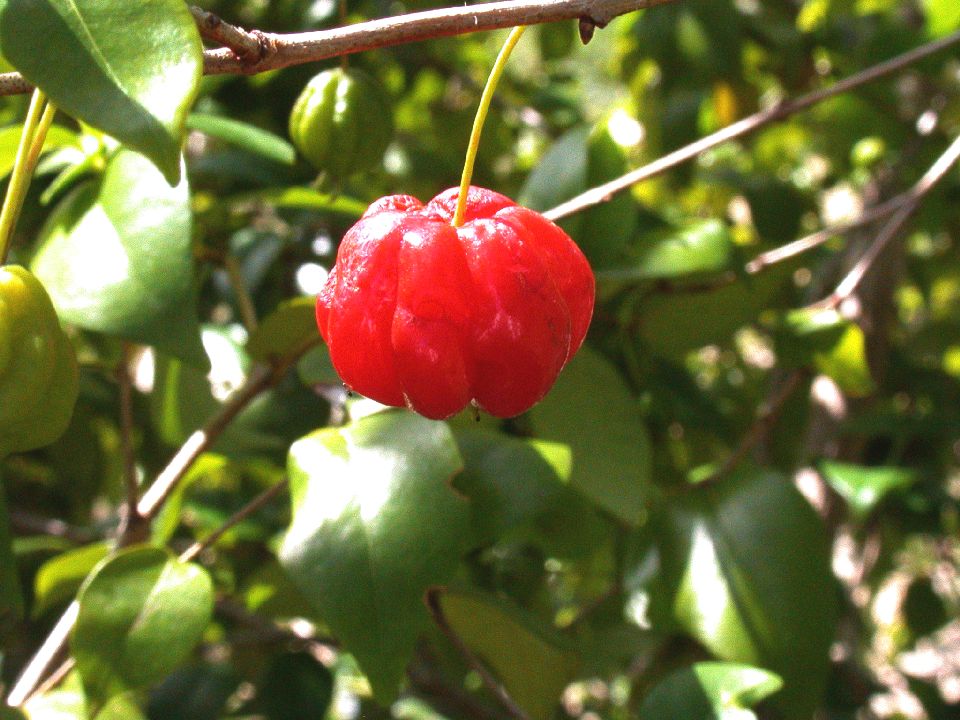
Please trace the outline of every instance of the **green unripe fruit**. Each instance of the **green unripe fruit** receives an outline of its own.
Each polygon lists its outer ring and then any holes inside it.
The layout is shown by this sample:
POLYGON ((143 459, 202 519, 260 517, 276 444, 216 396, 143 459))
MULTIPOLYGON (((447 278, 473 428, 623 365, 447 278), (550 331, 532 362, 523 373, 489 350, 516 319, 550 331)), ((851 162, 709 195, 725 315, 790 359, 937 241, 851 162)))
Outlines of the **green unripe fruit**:
POLYGON ((48 294, 37 278, 22 266, 0 266, 0 459, 11 453, 26 451, 52 443, 65 431, 72 415, 78 392, 78 368, 72 345, 60 325, 58 317, 48 294))
POLYGON ((336 179, 344 179, 353 173, 370 169, 380 162, 393 134, 392 112, 386 95, 373 78, 360 70, 338 68, 321 72, 308 83, 295 103, 290 115, 289 130, 293 143, 316 169, 336 179))

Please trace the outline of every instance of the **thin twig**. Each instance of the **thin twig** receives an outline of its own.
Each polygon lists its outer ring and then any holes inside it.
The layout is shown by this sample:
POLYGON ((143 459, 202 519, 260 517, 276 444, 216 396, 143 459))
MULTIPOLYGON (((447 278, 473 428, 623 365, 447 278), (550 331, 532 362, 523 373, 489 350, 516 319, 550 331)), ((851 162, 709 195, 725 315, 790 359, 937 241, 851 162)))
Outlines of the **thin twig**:
POLYGON ((115 375, 119 388, 120 422, 120 440, 126 501, 118 534, 121 546, 132 544, 143 539, 147 528, 137 510, 139 494, 135 452, 133 445, 134 427, 132 385, 129 366, 130 354, 130 344, 125 342, 122 345, 122 355, 116 369, 115 375))
POLYGON ((549 219, 556 220, 609 200, 615 194, 635 184, 661 174, 713 148, 806 109, 822 101, 846 92, 900 70, 948 47, 960 42, 960 32, 956 32, 939 40, 926 44, 839 81, 831 86, 776 105, 768 109, 760 111, 624 175, 587 191, 543 213, 549 219))
MULTIPOLYGON (((671 0, 506 0, 462 7, 444 8, 369 21, 321 31, 287 34, 278 34, 256 31, 242 31, 257 38, 261 45, 259 59, 252 61, 243 59, 232 47, 204 50, 204 74, 254 74, 380 48, 444 37, 512 27, 583 18, 600 27, 619 15, 675 1, 671 0)), ((30 92, 34 87, 17 72, 0 74, 0 96, 30 92)))
POLYGON ((262 58, 266 48, 259 33, 246 31, 225 21, 217 15, 196 6, 191 6, 190 9, 202 37, 224 46, 233 52, 239 61, 246 63, 254 62, 262 58))
POLYGON ((14 531, 20 534, 40 534, 64 539, 77 544, 86 544, 99 538, 96 533, 86 528, 72 526, 62 520, 42 517, 18 510, 10 509, 9 514, 10 523, 14 531))
POLYGON ((35 690, 42 682, 49 668, 63 655, 69 635, 76 621, 79 611, 79 604, 75 599, 63 613, 40 647, 20 675, 11 690, 6 701, 9 706, 20 706, 33 694, 35 690))
POLYGON ((893 240, 898 237, 906 224, 920 205, 924 197, 941 181, 960 158, 960 137, 958 137, 927 171, 909 192, 909 199, 883 227, 868 249, 830 295, 812 306, 818 308, 836 308, 845 300, 852 296, 877 259, 893 240))
POLYGON ((716 482, 730 474, 767 435, 776 423, 787 401, 798 388, 805 374, 802 370, 794 370, 764 403, 757 417, 745 434, 737 447, 716 472, 699 484, 702 485, 716 482))
POLYGON ((288 478, 284 478, 263 492, 237 511, 212 532, 202 540, 196 542, 192 545, 179 556, 180 561, 185 562, 191 561, 204 550, 216 543, 226 532, 261 509, 278 495, 289 487, 289 482, 288 478))
POLYGON ((214 416, 200 429, 196 431, 188 438, 141 499, 138 505, 138 512, 146 518, 153 518, 176 488, 180 481, 198 457, 214 443, 237 415, 256 397, 276 381, 274 368, 258 365, 247 379, 244 385, 231 395, 214 416))
POLYGON ((258 319, 254 303, 242 274, 240 265, 236 257, 230 253, 226 253, 223 258, 223 265, 228 275, 237 303, 242 321, 247 331, 251 332, 258 327, 258 319))
POLYGON ((436 624, 441 631, 454 646, 471 668, 476 671, 484 685, 499 701, 512 717, 516 720, 531 720, 526 712, 520 708, 486 666, 473 652, 456 633, 447 621, 440 602, 440 591, 434 588, 428 591, 426 597, 428 608, 436 624))

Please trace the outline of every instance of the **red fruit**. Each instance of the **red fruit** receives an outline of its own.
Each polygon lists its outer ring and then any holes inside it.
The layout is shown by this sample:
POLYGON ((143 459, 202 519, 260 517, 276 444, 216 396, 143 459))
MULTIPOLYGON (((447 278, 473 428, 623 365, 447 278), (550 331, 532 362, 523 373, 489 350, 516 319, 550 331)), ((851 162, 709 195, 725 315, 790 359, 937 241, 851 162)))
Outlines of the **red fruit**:
POLYGON ((429 418, 442 419, 457 413, 472 401, 494 416, 511 417, 527 410, 544 396, 584 339, 594 307, 594 278, 588 263, 576 244, 558 227, 540 215, 491 190, 470 187, 464 224, 456 229, 452 223, 459 189, 449 189, 425 205, 405 195, 384 197, 372 204, 341 241, 335 266, 317 300, 317 321, 334 365, 344 382, 357 392, 387 405, 406 406, 429 418))

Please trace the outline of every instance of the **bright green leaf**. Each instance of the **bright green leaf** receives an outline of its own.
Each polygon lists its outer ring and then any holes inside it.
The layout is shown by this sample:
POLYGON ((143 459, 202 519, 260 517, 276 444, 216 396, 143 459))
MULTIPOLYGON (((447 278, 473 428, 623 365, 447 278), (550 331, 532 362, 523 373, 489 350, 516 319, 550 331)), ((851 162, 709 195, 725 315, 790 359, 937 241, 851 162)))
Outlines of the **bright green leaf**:
POLYGON ((448 485, 463 466, 450 428, 407 412, 395 411, 371 415, 345 427, 320 430, 296 442, 290 449, 288 469, 293 505, 293 520, 279 552, 280 561, 323 620, 360 663, 379 702, 386 705, 394 699, 419 633, 430 623, 422 598, 427 587, 446 582, 455 570, 470 531, 469 507, 448 485))
POLYGON ((894 467, 869 467, 830 460, 823 460, 818 464, 823 476, 834 490, 846 500, 855 516, 862 520, 891 492, 909 487, 916 479, 916 473, 909 469, 894 467))
POLYGON ((658 233, 655 237, 646 238, 637 248, 638 259, 625 262, 626 267, 597 272, 597 280, 637 280, 673 278, 721 271, 731 266, 733 243, 727 226, 718 220, 705 220, 681 229, 658 233))
POLYGON ((923 0, 926 12, 926 26, 928 34, 932 37, 938 37, 946 35, 960 28, 960 6, 953 0, 923 0))
MULTIPOLYGON (((0 129, 0 179, 4 178, 9 174, 13 167, 17 150, 22 132, 22 126, 17 125, 0 129)), ((48 129, 43 146, 44 151, 71 145, 77 142, 77 136, 74 132, 57 125, 53 125, 48 129)))
POLYGON ((153 160, 171 186, 179 182, 181 171, 180 154, 186 114, 197 93, 202 72, 202 47, 196 25, 186 5, 178 0, 155 0, 145 3, 122 0, 5 0, 0 6, 0 41, 5 57, 29 80, 41 88, 60 109, 109 134, 153 160))
POLYGON ((291 166, 296 160, 296 149, 284 139, 272 133, 245 122, 221 116, 193 113, 187 117, 186 124, 187 129, 198 131, 232 144, 268 159, 291 166))
POLYGON ((692 487, 666 507, 653 534, 659 541, 661 561, 675 619, 686 631, 721 659, 761 666, 780 674, 786 686, 776 699, 789 718, 809 717, 822 692, 829 663, 827 652, 834 635, 835 601, 827 532, 813 510, 788 480, 772 472, 747 470, 727 477, 715 485, 692 487))
POLYGON ((661 681, 645 696, 638 715, 646 720, 674 720, 678 718, 685 720, 754 720, 756 716, 746 709, 782 688, 782 680, 775 674, 759 668, 741 664, 718 662, 702 662, 674 672, 661 681))
POLYGON ((48 290, 62 320, 81 327, 153 346, 204 369, 209 365, 201 344, 195 301, 191 229, 192 221, 186 180, 171 188, 142 155, 129 151, 120 151, 111 159, 101 182, 86 184, 74 190, 58 205, 41 234, 41 245, 30 266, 48 290))
POLYGON ((243 202, 258 201, 277 207, 291 209, 313 210, 320 212, 330 212, 354 218, 358 218, 367 210, 368 204, 356 199, 342 195, 323 193, 313 189, 304 187, 293 187, 289 188, 272 189, 246 194, 232 199, 243 202))
POLYGON ((72 599, 86 578, 98 563, 106 557, 110 549, 106 542, 99 542, 59 554, 48 560, 39 568, 34 580, 34 602, 32 613, 34 617, 38 617, 55 607, 72 599))
POLYGON ((544 400, 530 411, 531 420, 537 437, 567 444, 571 448, 573 464, 570 484, 606 511, 627 522, 635 524, 641 522, 651 483, 651 446, 640 407, 616 369, 597 353, 584 346, 562 372, 556 384, 544 400))
POLYGON ((577 654, 560 639, 549 627, 545 627, 534 617, 500 599, 469 592, 446 591, 437 593, 435 601, 439 603, 448 624, 456 635, 491 668, 510 696, 533 720, 548 720, 553 717, 565 687, 573 678, 580 664, 577 654))
POLYGON ((162 679, 185 660, 199 641, 211 618, 213 606, 213 587, 209 575, 199 566, 174 560, 166 550, 149 547, 135 547, 123 551, 102 563, 84 585, 78 596, 79 611, 71 643, 72 651, 91 707, 98 707, 115 695, 146 686, 162 679))
POLYGON ((263 361, 278 360, 288 357, 311 341, 316 339, 318 335, 315 310, 316 300, 311 297, 300 297, 282 303, 260 323, 250 336, 246 348, 252 358, 263 361))

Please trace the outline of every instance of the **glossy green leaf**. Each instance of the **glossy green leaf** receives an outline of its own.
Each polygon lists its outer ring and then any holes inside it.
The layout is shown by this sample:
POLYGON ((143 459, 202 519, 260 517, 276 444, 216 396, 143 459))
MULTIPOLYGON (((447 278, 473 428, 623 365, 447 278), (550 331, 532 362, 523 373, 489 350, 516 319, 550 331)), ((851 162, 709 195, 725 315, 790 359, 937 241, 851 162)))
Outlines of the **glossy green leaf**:
POLYGON ((48 560, 39 568, 34 580, 34 604, 32 610, 33 617, 38 617, 52 609, 73 599, 85 579, 99 562, 108 555, 110 548, 106 542, 99 542, 59 554, 48 560))
POLYGON ((290 449, 288 468, 294 517, 279 552, 280 561, 323 620, 359 662, 379 703, 386 704, 394 700, 417 637, 430 621, 422 597, 429 586, 446 582, 455 570, 470 530, 469 507, 448 485, 463 465, 449 427, 402 410, 371 415, 345 427, 320 430, 296 442, 290 449))
POLYGON ((651 450, 649 438, 640 407, 616 369, 589 347, 583 347, 562 372, 556 384, 544 400, 529 412, 536 437, 567 444, 572 453, 571 485, 606 511, 629 523, 638 524, 643 516, 651 482, 651 450))
MULTIPOLYGON (((520 194, 520 204, 542 211, 553 207, 590 188, 621 175, 626 171, 626 162, 622 149, 615 143, 604 124, 595 128, 581 127, 570 131, 557 140, 530 174, 520 194)), ((559 223, 584 252, 594 268, 600 270, 621 265, 626 247, 633 239, 637 224, 635 204, 629 194, 623 193, 615 196, 609 201, 575 214, 559 223)))
POLYGON ((202 44, 189 8, 177 0, 157 0, 147 3, 131 3, 126 0, 5 0, 0 6, 0 42, 5 57, 29 80, 41 88, 58 107, 151 158, 172 186, 179 182, 181 171, 180 154, 186 114, 198 91, 202 70, 202 44))
POLYGON ((836 492, 844 498, 855 516, 862 520, 890 493, 907 488, 918 478, 913 470, 895 467, 871 467, 829 460, 823 460, 818 464, 824 478, 836 492))
POLYGON ((311 297, 299 297, 282 303, 270 314, 265 318, 251 334, 246 346, 247 351, 252 358, 263 361, 279 360, 290 356, 318 337, 318 333, 315 310, 316 300, 311 297))
POLYGON ((828 538, 822 523, 807 502, 786 479, 770 471, 743 470, 713 485, 694 487, 670 503, 659 517, 653 534, 659 544, 663 574, 675 618, 682 628, 721 659, 764 667, 781 675, 785 689, 774 699, 788 718, 807 718, 819 702, 829 664, 828 649, 834 637, 835 601, 828 538))
POLYGON ((0 641, 4 638, 8 625, 21 617, 23 613, 23 601, 15 557, 12 548, 12 541, 9 524, 4 488, 0 483, 0 641))
POLYGON ((759 668, 741 664, 718 662, 702 662, 674 672, 658 683, 644 698, 639 714, 644 720, 674 720, 678 718, 685 720, 755 720, 756 716, 748 708, 782 688, 782 680, 775 674, 759 668))
POLYGON ((187 116, 186 125, 188 129, 198 131, 229 143, 263 157, 287 165, 292 165, 296 158, 296 149, 284 139, 272 133, 245 122, 226 117, 204 114, 194 113, 187 116))
POLYGON ((863 331, 857 324, 845 319, 836 311, 800 309, 787 312, 776 334, 778 356, 787 364, 812 367, 821 373, 831 377, 846 394, 855 397, 862 397, 873 391, 874 386, 866 356, 866 340, 863 331))
MULTIPOLYGON (((22 126, 17 125, 0 129, 0 179, 4 178, 9 174, 13 167, 17 150, 22 132, 22 126)), ((58 125, 53 125, 48 129, 43 148, 46 151, 74 144, 77 140, 77 135, 73 132, 58 125)))
POLYGON ((211 618, 213 606, 213 587, 209 575, 200 566, 175 560, 166 550, 149 547, 134 547, 121 552, 102 563, 84 585, 78 596, 79 611, 71 642, 71 648, 82 678, 90 707, 99 707, 110 698, 130 690, 147 686, 163 678, 184 661, 199 641, 211 618))
POLYGON ((454 481, 454 486, 470 500, 471 512, 478 543, 487 544, 508 539, 521 539, 536 543, 553 555, 567 556, 592 552, 603 539, 604 527, 597 513, 581 494, 566 485, 572 469, 572 455, 567 445, 536 440, 524 440, 489 431, 461 430, 455 434, 465 469, 454 481))
POLYGON ((50 293, 61 319, 84 328, 144 344, 149 344, 206 370, 208 360, 201 346, 193 282, 192 221, 186 180, 171 188, 143 156, 130 151, 120 151, 111 159, 101 182, 79 186, 60 203, 41 233, 41 245, 30 266, 50 293))
POLYGON ((722 271, 729 268, 733 257, 733 243, 727 225, 717 220, 706 220, 675 230, 657 233, 654 237, 645 238, 636 249, 637 259, 627 261, 624 268, 602 270, 597 273, 598 280, 638 280, 674 278, 722 271))
POLYGON ((346 196, 320 192, 311 188, 299 187, 286 188, 274 189, 250 193, 234 199, 241 201, 260 201, 280 208, 310 210, 321 212, 330 212, 358 219, 366 211, 368 204, 357 199, 346 196))
POLYGON ((493 671, 513 700, 534 720, 548 720, 553 717, 564 689, 575 675, 580 664, 577 654, 551 630, 532 616, 500 599, 475 593, 452 590, 437 593, 434 601, 439 603, 448 624, 456 635, 493 671))

